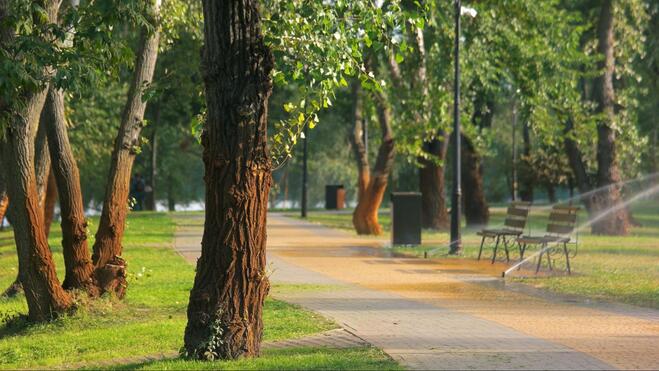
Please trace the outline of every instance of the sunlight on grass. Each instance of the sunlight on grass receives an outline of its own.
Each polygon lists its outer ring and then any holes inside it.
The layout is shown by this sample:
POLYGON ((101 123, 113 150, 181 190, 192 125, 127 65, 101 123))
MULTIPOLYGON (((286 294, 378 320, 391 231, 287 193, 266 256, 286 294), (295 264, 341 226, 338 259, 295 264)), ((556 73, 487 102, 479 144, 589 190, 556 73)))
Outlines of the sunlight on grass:
MULTIPOLYGON (((189 293, 194 277, 194 268, 170 248, 175 227, 170 217, 163 213, 131 213, 126 231, 124 255, 128 261, 129 287, 124 301, 106 298, 81 305, 75 314, 44 324, 27 324, 23 316, 28 313, 23 296, 9 299, 0 299, 0 369, 58 367, 69 364, 94 364, 94 362, 177 351, 182 345, 183 333, 186 322, 186 309, 189 293)), ((335 324, 316 314, 268 297, 264 311, 264 342, 298 337, 336 328, 335 324)), ((318 364, 325 368, 340 367, 327 357, 336 355, 338 362, 356 352, 364 362, 353 363, 368 368, 369 362, 380 362, 383 358, 363 358, 365 350, 327 351, 306 350, 293 354, 310 365, 318 364)), ((15 277, 16 255, 9 230, 0 235, 3 242, 0 248, 0 284, 6 287, 15 277)), ((240 368, 267 364, 277 368, 293 366, 286 355, 274 353, 271 361, 249 360, 239 361, 240 368)), ((50 240, 61 278, 63 277, 59 230, 54 227, 50 240)), ((280 290, 297 290, 283 285, 280 290)), ((87 301, 83 295, 77 299, 87 301)), ((304 363, 297 366, 304 369, 304 363)))
MULTIPOLYGON (((588 231, 579 233, 578 255, 571 261, 574 275, 536 278, 513 278, 515 280, 559 293, 579 295, 589 298, 621 302, 650 307, 659 308, 659 202, 653 201, 636 205, 632 208, 634 217, 643 225, 634 228, 629 236, 592 236, 588 231)), ((464 259, 476 259, 481 238, 475 234, 480 228, 463 228, 463 254, 457 257, 448 255, 448 232, 423 231, 423 245, 416 247, 394 246, 391 250, 395 253, 408 256, 423 257, 426 251, 433 257, 464 259)), ((308 216, 309 221, 354 233, 350 213, 334 213, 312 212, 308 216)), ((533 235, 543 235, 549 210, 536 211, 531 212, 528 228, 524 231, 533 235)), ((491 208, 491 219, 490 226, 501 226, 505 215, 505 207, 491 208)), ((385 238, 389 236, 391 223, 389 213, 380 213, 380 221, 385 231, 385 238)), ((492 250, 489 246, 483 249, 483 255, 486 260, 491 257, 492 250)), ((584 210, 580 210, 579 222, 585 222, 587 217, 584 210)), ((562 260, 558 260, 559 267, 564 264, 562 260)), ((513 257, 517 258, 518 252, 514 251, 513 257)))

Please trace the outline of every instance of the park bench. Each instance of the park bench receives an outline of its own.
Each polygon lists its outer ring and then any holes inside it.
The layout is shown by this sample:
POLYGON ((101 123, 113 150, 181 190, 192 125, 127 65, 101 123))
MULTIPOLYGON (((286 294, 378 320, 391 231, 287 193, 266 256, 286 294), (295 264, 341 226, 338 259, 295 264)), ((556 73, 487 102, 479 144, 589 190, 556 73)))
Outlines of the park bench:
MULTIPOLYGON (((529 212, 531 203, 522 201, 513 201, 509 205, 503 227, 498 229, 484 229, 477 233, 480 236, 482 236, 478 258, 480 261, 484 244, 487 239, 491 239, 495 241, 492 259, 492 263, 496 262, 497 250, 501 241, 505 251, 507 261, 510 261, 509 248, 511 243, 515 243, 516 239, 522 235, 527 222, 529 212)), ((521 246, 519 246, 520 250, 521 255, 521 246)))
POLYGON ((548 267, 552 269, 551 255, 555 253, 561 253, 565 255, 568 274, 571 274, 568 245, 570 243, 577 245, 579 239, 572 237, 576 224, 579 207, 570 205, 554 205, 549 215, 545 236, 524 236, 518 237, 516 241, 520 247, 520 260, 523 260, 525 251, 529 246, 533 245, 541 247, 537 262, 536 275, 540 268, 543 256, 546 255, 548 263, 548 267))

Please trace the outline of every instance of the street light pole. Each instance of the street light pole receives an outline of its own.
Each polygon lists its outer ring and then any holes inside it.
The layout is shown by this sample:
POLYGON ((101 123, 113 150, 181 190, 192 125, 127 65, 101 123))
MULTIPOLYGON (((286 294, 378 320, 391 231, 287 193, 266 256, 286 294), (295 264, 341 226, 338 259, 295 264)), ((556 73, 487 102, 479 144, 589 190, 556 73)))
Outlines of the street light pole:
POLYGON ((453 145, 454 173, 451 212, 450 245, 450 254, 457 254, 461 252, 462 246, 460 232, 460 226, 461 192, 461 166, 460 113, 460 77, 459 54, 460 32, 461 0, 455 0, 455 40, 454 65, 455 69, 454 84, 454 115, 453 138, 453 145))
POLYGON ((517 158, 516 137, 517 115, 517 104, 515 96, 513 99, 512 116, 512 200, 515 201, 517 200, 517 195, 518 191, 517 189, 518 185, 517 178, 517 158))
POLYGON ((302 185, 301 208, 301 217, 306 219, 307 215, 307 198, 308 176, 307 160, 308 158, 308 148, 307 144, 308 140, 308 125, 305 125, 303 133, 304 133, 303 150, 303 162, 302 185))

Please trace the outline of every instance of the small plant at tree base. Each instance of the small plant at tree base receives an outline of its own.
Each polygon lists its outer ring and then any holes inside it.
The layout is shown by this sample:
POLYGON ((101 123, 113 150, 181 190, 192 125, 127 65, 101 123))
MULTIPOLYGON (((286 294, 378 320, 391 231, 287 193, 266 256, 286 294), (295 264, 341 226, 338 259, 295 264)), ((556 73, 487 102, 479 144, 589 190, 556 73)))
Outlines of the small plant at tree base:
POLYGON ((224 343, 222 339, 224 332, 221 317, 221 311, 218 311, 214 320, 210 323, 209 330, 209 335, 207 340, 199 343, 198 347, 191 352, 190 352, 183 347, 179 352, 181 357, 187 359, 196 359, 210 361, 218 359, 219 355, 217 351, 224 343))

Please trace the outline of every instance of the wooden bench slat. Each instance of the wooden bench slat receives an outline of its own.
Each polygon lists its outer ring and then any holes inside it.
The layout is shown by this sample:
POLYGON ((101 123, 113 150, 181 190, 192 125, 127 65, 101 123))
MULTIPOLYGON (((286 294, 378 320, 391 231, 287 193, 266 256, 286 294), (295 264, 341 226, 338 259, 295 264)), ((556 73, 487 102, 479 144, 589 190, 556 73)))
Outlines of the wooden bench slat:
POLYGON ((572 214, 554 213, 552 212, 549 217, 549 220, 552 221, 559 222, 572 223, 572 224, 576 222, 577 216, 576 214, 572 214))
POLYGON ((547 232, 549 233, 564 234, 568 234, 573 232, 574 226, 570 225, 563 225, 550 223, 547 227, 547 232))
POLYGON ((509 227, 517 228, 522 229, 525 227, 526 221, 525 219, 518 219, 506 218, 504 224, 509 227))
POLYGON ((507 213, 510 217, 512 215, 520 217, 527 217, 528 213, 529 213, 529 209, 518 208, 514 207, 508 207, 507 212, 507 213))

